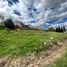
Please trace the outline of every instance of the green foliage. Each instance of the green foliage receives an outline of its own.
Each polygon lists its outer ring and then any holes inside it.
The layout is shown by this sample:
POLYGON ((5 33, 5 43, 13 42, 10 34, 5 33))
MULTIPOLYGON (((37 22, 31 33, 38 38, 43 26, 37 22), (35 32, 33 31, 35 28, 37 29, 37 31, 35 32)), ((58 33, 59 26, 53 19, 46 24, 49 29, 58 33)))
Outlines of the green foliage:
POLYGON ((2 22, 0 22, 0 30, 3 29, 4 29, 4 23, 2 22))
POLYGON ((58 32, 65 32, 66 30, 65 26, 59 27, 60 26, 56 27, 56 29, 52 27, 47 29, 49 30, 47 31, 58 32))
POLYGON ((57 27, 56 29, 56 32, 65 32, 66 31, 65 26, 61 27, 57 27))
POLYGON ((4 26, 0 25, 0 30, 5 28, 4 27, 4 26))
POLYGON ((48 28, 48 31, 52 31, 55 32, 55 29, 51 27, 52 28, 48 28))
POLYGON ((15 26, 12 20, 11 19, 7 19, 9 20, 4 21, 5 28, 11 29, 15 29, 15 26))

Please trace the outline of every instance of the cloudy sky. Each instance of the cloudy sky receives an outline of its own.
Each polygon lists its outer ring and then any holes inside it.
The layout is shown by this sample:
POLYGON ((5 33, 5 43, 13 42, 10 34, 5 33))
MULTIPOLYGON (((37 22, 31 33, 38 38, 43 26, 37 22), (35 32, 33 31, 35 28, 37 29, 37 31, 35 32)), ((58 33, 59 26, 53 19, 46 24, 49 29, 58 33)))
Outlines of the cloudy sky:
POLYGON ((67 0, 0 0, 0 21, 4 21, 11 18, 14 22, 19 21, 17 22, 21 22, 28 25, 32 27, 36 27, 45 28, 53 26, 53 27, 63 25, 67 25, 67 0))

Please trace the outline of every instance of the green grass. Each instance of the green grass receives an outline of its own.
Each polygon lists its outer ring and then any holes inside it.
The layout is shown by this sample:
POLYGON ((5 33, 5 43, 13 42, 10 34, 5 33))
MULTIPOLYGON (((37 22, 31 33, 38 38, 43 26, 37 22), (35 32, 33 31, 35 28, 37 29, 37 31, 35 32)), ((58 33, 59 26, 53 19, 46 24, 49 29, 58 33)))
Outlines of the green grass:
POLYGON ((58 59, 59 60, 56 60, 54 64, 51 65, 51 67, 67 67, 67 51, 63 57, 58 59))
POLYGON ((9 30, 9 34, 6 30, 0 30, 0 56, 8 55, 12 56, 16 56, 14 55, 18 56, 22 56, 27 54, 28 53, 37 53, 41 51, 45 50, 47 49, 43 46, 46 46, 42 44, 45 42, 47 42, 51 39, 49 38, 53 38, 53 41, 63 40, 63 39, 67 38, 67 34, 52 32, 47 32, 40 30, 22 30, 16 31, 18 30, 10 31, 9 30))

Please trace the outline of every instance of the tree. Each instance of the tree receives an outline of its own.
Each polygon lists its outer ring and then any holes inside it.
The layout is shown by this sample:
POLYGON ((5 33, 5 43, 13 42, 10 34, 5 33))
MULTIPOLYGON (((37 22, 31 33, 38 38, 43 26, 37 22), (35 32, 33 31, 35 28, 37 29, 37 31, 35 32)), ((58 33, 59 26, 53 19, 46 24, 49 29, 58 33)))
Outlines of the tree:
POLYGON ((63 31, 67 32, 66 31, 66 29, 64 25, 63 27, 63 31))
POLYGON ((61 27, 57 27, 56 29, 56 32, 65 32, 66 31, 65 26, 61 27))
POLYGON ((56 30, 56 32, 60 32, 60 27, 57 27, 56 30))
POLYGON ((11 19, 7 19, 9 20, 4 21, 5 28, 11 29, 15 29, 15 26, 12 20, 11 19))

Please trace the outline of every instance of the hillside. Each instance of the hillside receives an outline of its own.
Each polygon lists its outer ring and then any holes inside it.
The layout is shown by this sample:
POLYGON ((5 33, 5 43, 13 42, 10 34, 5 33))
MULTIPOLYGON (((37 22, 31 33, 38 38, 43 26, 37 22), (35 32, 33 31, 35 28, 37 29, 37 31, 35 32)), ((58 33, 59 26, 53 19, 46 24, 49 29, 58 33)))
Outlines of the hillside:
MULTIPOLYGON (((56 50, 59 49, 62 50, 63 47, 63 44, 60 42, 63 41, 64 39, 67 39, 67 34, 66 33, 47 32, 42 30, 9 30, 9 31, 8 30, 0 30, 0 57, 1 57, 1 59, 0 59, 0 66, 3 65, 7 64, 7 65, 10 65, 12 63, 12 65, 14 65, 14 67, 16 67, 16 65, 15 64, 17 64, 17 61, 19 63, 21 62, 20 59, 23 59, 22 63, 23 62, 22 65, 23 67, 28 67, 27 63, 28 64, 31 65, 32 63, 30 62, 37 63, 38 61, 41 64, 40 62, 41 62, 40 60, 42 60, 42 63, 43 61, 46 62, 46 61, 44 61, 47 56, 49 58, 50 54, 52 54, 52 53, 56 53, 55 51, 57 51, 57 54, 59 52, 60 55, 61 55, 61 51, 60 52, 56 50), (13 64, 14 62, 16 62, 15 64, 13 64), (18 58, 17 60, 16 58, 18 58), (42 60, 42 58, 44 59, 42 60), (10 60, 11 58, 12 60, 10 60), (25 66, 23 66, 24 64, 25 66), (62 48, 61 48, 62 45, 62 48), (41 57, 43 57, 41 58, 41 57), (2 58, 4 58, 2 59, 2 58), (36 60, 34 61, 34 60, 36 60), (35 61, 37 61, 35 62, 35 61), (22 58, 23 57, 23 58, 22 58), (38 58, 39 58, 39 59, 38 58), (9 60, 8 59, 9 59, 9 60), (10 63, 10 64, 9 63, 10 63), (29 63, 30 63, 30 64, 29 63)), ((5 67, 10 67, 10 66, 5 66, 5 67)), ((31 67, 30 65, 29 67, 31 67)), ((63 51, 64 51, 64 48, 63 51)), ((48 62, 48 59, 47 59, 48 62)), ((35 65, 33 64, 33 65, 35 65)), ((39 65, 38 65, 40 67, 39 65)), ((56 54, 55 54, 56 55, 56 54)), ((21 64, 20 64, 21 65, 21 64)), ((2 66, 3 67, 3 66, 2 66)), ((41 66, 42 67, 42 66, 41 66)))
MULTIPOLYGON (((37 53, 44 50, 43 49, 44 44, 48 43, 51 39, 51 41, 56 41, 61 40, 65 38, 67 38, 67 34, 52 32, 47 32, 40 30, 21 30, 17 31, 17 30, 14 31, 0 30, 0 56, 5 55, 14 55, 12 56, 17 55, 18 56, 22 56, 28 53, 37 53)), ((46 48, 45 46, 44 51, 46 48)))

